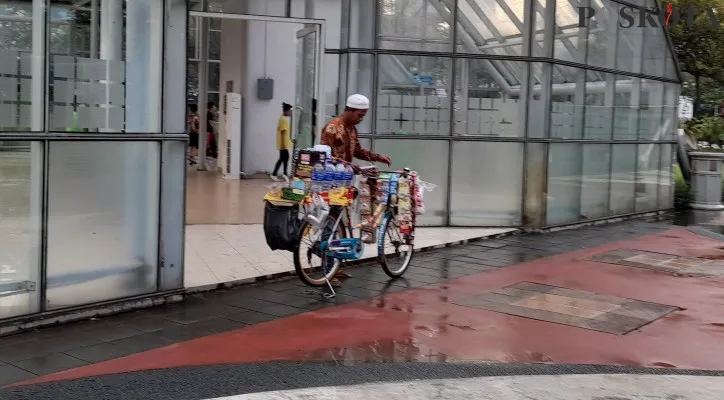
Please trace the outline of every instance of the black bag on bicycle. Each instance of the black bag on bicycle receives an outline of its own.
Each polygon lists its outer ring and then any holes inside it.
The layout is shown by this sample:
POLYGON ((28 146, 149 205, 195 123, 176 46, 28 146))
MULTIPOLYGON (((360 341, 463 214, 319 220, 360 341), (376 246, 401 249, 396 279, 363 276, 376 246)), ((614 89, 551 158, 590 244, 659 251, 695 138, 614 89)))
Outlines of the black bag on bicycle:
POLYGON ((297 206, 289 206, 275 205, 267 201, 265 202, 264 223, 264 230, 266 241, 271 250, 282 250, 293 251, 298 244, 302 222, 299 218, 299 210, 297 206))

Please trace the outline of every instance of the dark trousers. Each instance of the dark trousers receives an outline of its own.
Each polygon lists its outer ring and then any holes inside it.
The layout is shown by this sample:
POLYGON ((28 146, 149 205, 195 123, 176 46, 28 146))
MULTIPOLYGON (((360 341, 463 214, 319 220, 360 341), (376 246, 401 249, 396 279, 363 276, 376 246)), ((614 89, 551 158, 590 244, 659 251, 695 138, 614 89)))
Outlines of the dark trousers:
POLYGON ((277 162, 276 163, 273 173, 273 175, 277 175, 277 173, 280 167, 283 163, 283 169, 284 175, 288 176, 287 171, 288 171, 289 151, 290 150, 284 149, 280 150, 279 151, 279 158, 277 162))

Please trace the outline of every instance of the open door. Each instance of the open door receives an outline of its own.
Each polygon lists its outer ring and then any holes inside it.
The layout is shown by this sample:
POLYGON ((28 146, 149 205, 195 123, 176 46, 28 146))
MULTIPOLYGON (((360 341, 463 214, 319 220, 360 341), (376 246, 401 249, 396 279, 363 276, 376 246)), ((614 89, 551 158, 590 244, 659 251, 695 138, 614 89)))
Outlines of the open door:
POLYGON ((320 25, 310 24, 307 27, 297 32, 297 65, 294 116, 292 130, 294 134, 294 149, 303 149, 311 147, 320 140, 317 134, 319 130, 315 108, 319 94, 319 61, 318 57, 320 37, 320 25))

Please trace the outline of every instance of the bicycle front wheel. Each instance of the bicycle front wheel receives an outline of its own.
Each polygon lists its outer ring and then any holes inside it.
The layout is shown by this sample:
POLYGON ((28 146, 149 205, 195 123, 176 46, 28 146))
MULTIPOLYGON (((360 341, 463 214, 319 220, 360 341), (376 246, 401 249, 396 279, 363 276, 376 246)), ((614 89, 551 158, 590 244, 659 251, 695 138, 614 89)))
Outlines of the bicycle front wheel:
MULTIPOLYGON (((328 240, 336 220, 335 216, 329 215, 325 223, 328 229, 323 229, 321 234, 314 235, 313 225, 305 221, 302 226, 299 242, 294 251, 294 263, 296 272, 301 281, 309 286, 315 287, 324 286, 328 280, 333 278, 341 264, 340 260, 323 254, 321 247, 322 241, 328 240)), ((343 221, 340 221, 336 232, 332 235, 332 239, 340 239, 346 237, 346 230, 343 221)))
POLYGON ((413 254, 413 245, 408 245, 405 240, 399 229, 399 224, 395 219, 393 215, 389 214, 383 223, 384 229, 382 233, 382 237, 378 239, 378 261, 387 275, 393 278, 401 277, 409 267, 413 254))

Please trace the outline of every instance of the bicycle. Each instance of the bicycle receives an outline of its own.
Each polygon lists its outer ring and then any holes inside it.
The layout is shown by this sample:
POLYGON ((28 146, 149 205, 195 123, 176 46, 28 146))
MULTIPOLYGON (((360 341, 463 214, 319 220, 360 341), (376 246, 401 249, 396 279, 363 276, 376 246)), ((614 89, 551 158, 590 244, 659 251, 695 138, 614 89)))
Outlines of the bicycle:
MULTIPOLYGON (((334 207, 327 207, 318 195, 312 195, 312 211, 305 212, 299 236, 298 244, 294 251, 294 261, 296 273, 302 282, 312 287, 328 286, 332 292, 330 297, 334 297, 334 290, 329 282, 334 276, 343 262, 357 260, 363 257, 365 244, 376 245, 378 253, 376 259, 387 275, 393 278, 400 278, 409 267, 414 252, 414 234, 407 235, 400 232, 399 210, 393 194, 387 195, 384 201, 379 203, 380 207, 372 213, 372 226, 354 223, 354 217, 359 214, 359 190, 353 188, 351 211, 350 206, 334 207), (363 233, 373 233, 374 243, 363 243, 363 233), (318 257, 320 262, 311 262, 314 256, 318 257), (360 230, 360 235, 355 236, 355 230, 360 230), (396 268, 395 261, 402 261, 396 268), (389 248, 385 245, 389 237, 389 248), (311 276, 316 272, 318 277, 311 276), (308 266, 303 265, 306 260, 308 266), (304 245, 310 246, 305 249, 304 245)), ((396 174, 403 178, 409 179, 411 175, 408 168, 403 171, 377 171, 380 176, 387 175, 391 177, 396 174)), ((375 186, 377 180, 368 178, 375 186)), ((384 178, 378 180, 384 182, 384 178)))

